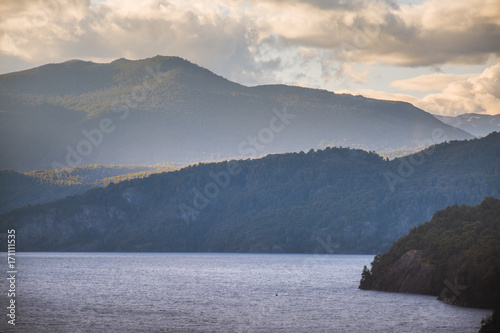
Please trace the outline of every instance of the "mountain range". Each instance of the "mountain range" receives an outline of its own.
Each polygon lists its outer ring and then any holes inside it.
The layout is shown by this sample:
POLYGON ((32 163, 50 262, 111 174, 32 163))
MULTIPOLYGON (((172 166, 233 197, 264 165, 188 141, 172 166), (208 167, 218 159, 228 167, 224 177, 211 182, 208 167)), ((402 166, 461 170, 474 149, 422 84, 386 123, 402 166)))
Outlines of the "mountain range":
POLYGON ((57 64, 50 64, 24 71, 0 75, 0 167, 25 172, 41 169, 62 169, 85 165, 138 165, 177 162, 182 164, 237 158, 254 158, 271 153, 296 152, 335 146, 359 148, 381 152, 395 150, 410 151, 444 141, 471 139, 473 135, 442 122, 430 114, 407 103, 372 99, 320 90, 281 85, 269 85, 249 87, 232 82, 186 60, 175 57, 157 57, 135 61, 120 59, 104 64, 75 60, 57 64))
POLYGON ((483 137, 494 131, 500 131, 500 114, 494 115, 481 114, 473 113, 466 113, 454 117, 448 116, 443 116, 435 115, 436 118, 447 124, 463 130, 477 137, 483 137))
POLYGON ((16 209, 0 216, 1 230, 15 229, 20 251, 159 251, 331 253, 380 253, 386 250, 400 237, 408 232, 411 228, 429 220, 436 211, 455 204, 478 204, 487 196, 500 198, 500 133, 495 132, 482 139, 448 142, 432 146, 418 153, 392 160, 359 149, 333 148, 306 152, 269 155, 263 158, 239 160, 192 165, 176 171, 153 174, 145 178, 126 180, 51 203, 16 209))

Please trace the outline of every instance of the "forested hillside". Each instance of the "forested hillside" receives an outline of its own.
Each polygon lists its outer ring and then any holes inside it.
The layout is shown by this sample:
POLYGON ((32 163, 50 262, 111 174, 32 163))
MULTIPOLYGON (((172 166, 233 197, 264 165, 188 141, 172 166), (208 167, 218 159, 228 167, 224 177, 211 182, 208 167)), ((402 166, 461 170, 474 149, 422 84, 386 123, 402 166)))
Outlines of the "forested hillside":
POLYGON ((372 153, 344 148, 328 148, 323 150, 267 156, 262 159, 192 165, 178 171, 152 175, 146 178, 125 181, 49 204, 19 209, 0 216, 0 225, 4 230, 15 228, 20 250, 67 251, 187 251, 341 253, 378 253, 388 250, 393 243, 415 226, 429 220, 436 211, 455 204, 478 204, 487 196, 500 197, 500 133, 494 133, 485 138, 439 144, 414 155, 390 161, 372 153))
POLYGON ((49 202, 64 198, 71 195, 81 194, 92 188, 106 186, 112 183, 117 183, 129 179, 142 178, 154 173, 166 172, 178 169, 182 166, 174 164, 160 164, 162 165, 144 166, 104 166, 100 165, 79 167, 75 167, 70 169, 54 170, 37 170, 24 174, 16 172, 12 170, 0 170, 0 213, 4 213, 12 209, 29 205, 49 202))
POLYGON ((437 212, 430 221, 410 230, 409 234, 396 242, 389 251, 375 258, 370 272, 365 269, 360 288, 365 289, 420 293, 439 296, 440 299, 448 303, 465 306, 492 308, 500 306, 500 199, 487 198, 478 206, 456 205, 437 212))

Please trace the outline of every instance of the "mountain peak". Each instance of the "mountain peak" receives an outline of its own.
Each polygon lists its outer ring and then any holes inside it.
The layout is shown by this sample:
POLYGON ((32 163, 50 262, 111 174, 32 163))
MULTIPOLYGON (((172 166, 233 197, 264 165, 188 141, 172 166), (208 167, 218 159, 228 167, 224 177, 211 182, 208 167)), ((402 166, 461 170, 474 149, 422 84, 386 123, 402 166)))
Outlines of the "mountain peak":
POLYGON ((242 86, 232 82, 206 69, 177 56, 158 56, 137 60, 131 60, 120 58, 108 63, 97 63, 76 59, 72 59, 58 64, 49 64, 19 72, 0 75, 0 92, 19 94, 31 94, 48 96, 53 95, 59 96, 71 94, 76 95, 99 91, 116 86, 128 86, 133 87, 142 84, 145 78, 153 71, 168 77, 169 81, 186 86, 193 89, 200 90, 228 89, 233 90, 242 86))
POLYGON ((80 63, 89 63, 93 64, 93 62, 89 61, 85 61, 78 59, 73 59, 66 61, 61 64, 72 64, 77 63, 75 64, 80 63))
POLYGON ((5 110, 0 119, 0 123, 7 124, 2 134, 4 144, 0 145, 3 167, 26 170, 51 167, 55 162, 69 166, 76 163, 93 164, 153 164, 167 162, 189 163, 226 157, 259 156, 272 153, 303 151, 331 146, 355 147, 370 150, 384 151, 432 144, 447 140, 473 138, 469 134, 444 124, 429 114, 409 104, 370 99, 359 96, 336 94, 330 91, 283 85, 248 87, 232 82, 200 66, 175 56, 157 56, 139 60, 117 59, 110 63, 99 63, 77 60, 48 65, 22 72, 0 75, 0 109, 5 110), (114 132, 93 149, 91 154, 81 153, 79 159, 68 158, 68 149, 79 149, 91 129, 98 129, 102 118, 113 119, 114 132), (442 129, 444 135, 436 137, 432 131, 437 128, 442 129), (125 113, 114 112, 125 108, 125 113))

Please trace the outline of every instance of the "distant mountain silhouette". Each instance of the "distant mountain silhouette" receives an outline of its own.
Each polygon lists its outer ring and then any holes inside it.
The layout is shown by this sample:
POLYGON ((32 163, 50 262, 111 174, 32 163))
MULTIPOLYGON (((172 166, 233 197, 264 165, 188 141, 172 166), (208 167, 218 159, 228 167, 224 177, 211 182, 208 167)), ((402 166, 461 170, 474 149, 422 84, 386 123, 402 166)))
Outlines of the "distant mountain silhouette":
POLYGON ((321 90, 279 85, 248 87, 237 84, 181 58, 157 56, 149 59, 134 61, 119 59, 107 64, 73 60, 58 64, 51 64, 24 71, 0 75, 0 167, 23 171, 71 167, 80 165, 107 164, 152 164, 168 162, 186 163, 235 157, 255 157, 270 153, 295 152, 331 146, 352 147, 379 151, 410 148, 450 140, 471 139, 472 135, 441 122, 431 115, 407 103, 371 99, 321 90))
POLYGON ((447 116, 441 116, 435 115, 436 118, 447 124, 463 130, 477 137, 482 137, 486 136, 490 133, 496 131, 500 131, 500 114, 494 115, 481 114, 471 113, 468 113, 453 117, 447 116))

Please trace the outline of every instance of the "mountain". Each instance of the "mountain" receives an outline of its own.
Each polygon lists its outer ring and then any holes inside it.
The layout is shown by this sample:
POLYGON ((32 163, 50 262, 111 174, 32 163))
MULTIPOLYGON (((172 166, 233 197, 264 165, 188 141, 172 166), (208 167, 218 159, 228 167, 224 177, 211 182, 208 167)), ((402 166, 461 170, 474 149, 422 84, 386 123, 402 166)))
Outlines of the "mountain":
POLYGON ((392 160, 384 159, 375 153, 345 148, 328 148, 316 151, 271 155, 258 159, 192 165, 177 171, 151 175, 145 178, 124 181, 51 203, 18 209, 0 216, 0 227, 4 231, 15 227, 20 251, 174 251, 328 253, 381 253, 412 228, 430 219, 435 211, 456 204, 478 204, 487 196, 500 197, 500 133, 495 132, 484 138, 465 141, 454 141, 433 146, 416 154, 392 160))
POLYGON ((407 103, 377 100, 320 90, 278 85, 247 87, 229 81, 207 70, 180 58, 158 56, 150 59, 133 61, 121 59, 105 64, 76 60, 58 64, 51 64, 24 71, 0 75, 0 167, 24 172, 39 169, 61 169, 84 165, 147 165, 170 162, 187 163, 235 158, 259 157, 271 153, 295 152, 334 146, 342 146, 381 151, 406 151, 448 140, 472 139, 470 134, 443 123, 431 115, 407 103))
POLYGON ((500 131, 500 114, 494 115, 480 114, 472 113, 464 114, 452 117, 448 116, 441 116, 435 115, 435 117, 444 123, 455 127, 463 130, 477 137, 483 137, 494 131, 500 131))
POLYGON ((165 172, 175 170, 181 167, 174 164, 165 165, 145 166, 96 166, 75 167, 70 169, 56 170, 38 170, 27 173, 19 173, 8 169, 0 170, 0 214, 13 209, 29 205, 44 203, 54 201, 72 195, 81 194, 92 188, 105 186, 111 183, 116 183, 124 180, 144 177, 154 173, 165 172))
POLYGON ((500 199, 486 198, 479 206, 471 206, 464 205, 449 207, 436 213, 430 221, 410 230, 409 234, 396 242, 388 252, 375 257, 371 270, 364 269, 360 288, 365 289, 428 294, 437 296, 446 303, 464 306, 491 308, 500 307, 500 239, 500 199))

